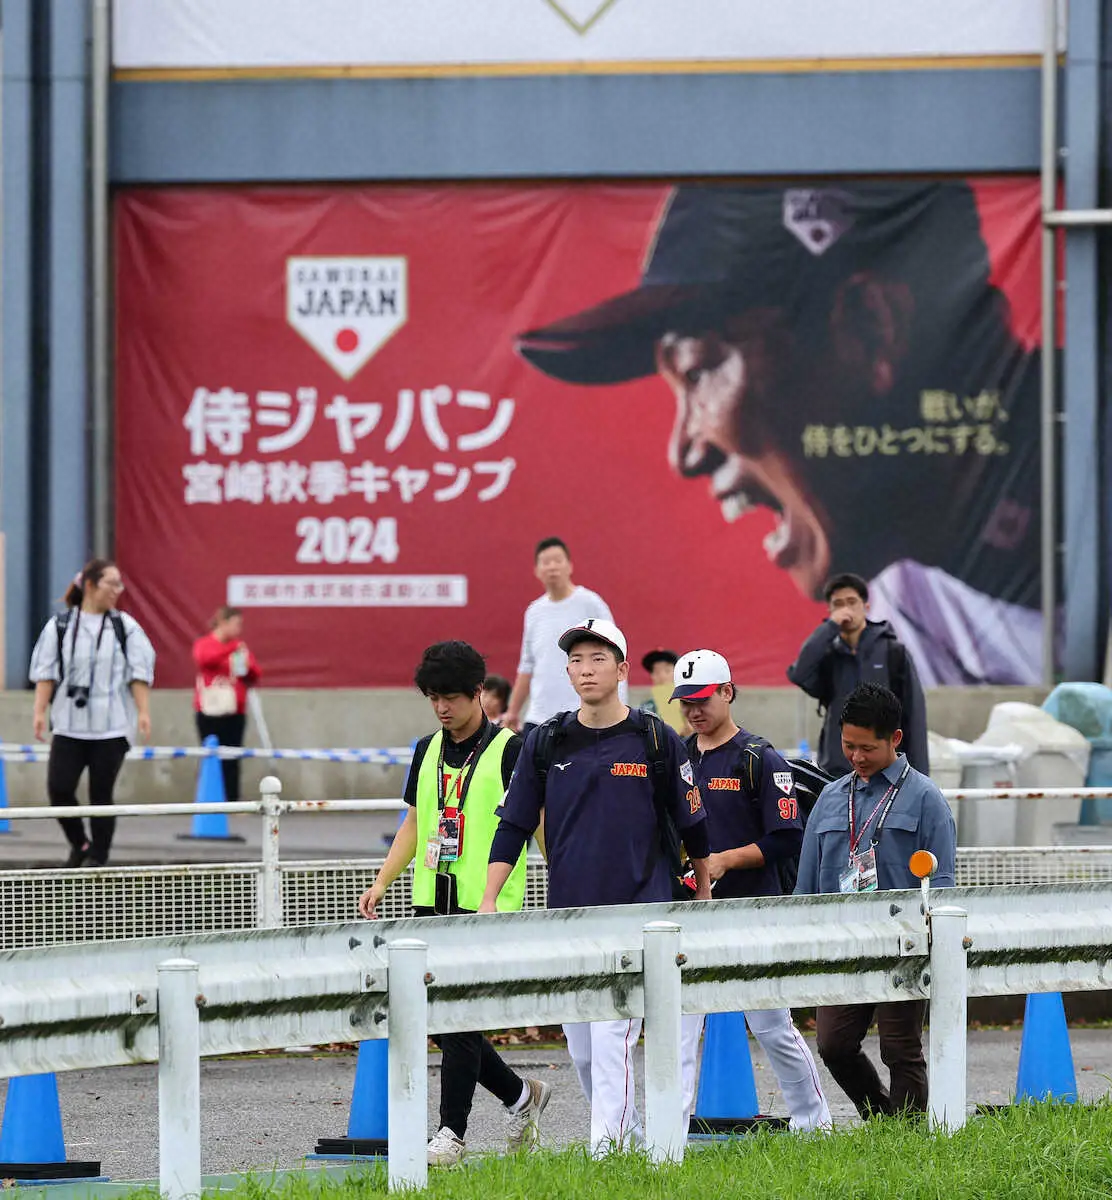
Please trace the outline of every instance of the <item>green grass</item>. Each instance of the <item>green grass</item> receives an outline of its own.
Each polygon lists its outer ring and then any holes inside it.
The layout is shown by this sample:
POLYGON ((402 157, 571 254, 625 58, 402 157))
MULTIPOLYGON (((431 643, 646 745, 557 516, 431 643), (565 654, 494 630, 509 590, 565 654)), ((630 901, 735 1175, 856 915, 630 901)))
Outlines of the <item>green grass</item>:
MULTIPOLYGON (((430 1171, 427 1195, 442 1200, 674 1200, 874 1200, 996 1200, 1000 1198, 1094 1200, 1112 1195, 1112 1103, 1092 1105, 1026 1105, 974 1120, 951 1138, 911 1123, 889 1119, 825 1137, 764 1134, 690 1150, 681 1166, 654 1167, 640 1155, 615 1155, 596 1163, 582 1149, 520 1157, 474 1156, 464 1168, 430 1171)), ((377 1165, 340 1181, 295 1174, 276 1184, 264 1177, 246 1179, 235 1191, 220 1194, 242 1200, 370 1200, 387 1195, 385 1167, 377 1165)))

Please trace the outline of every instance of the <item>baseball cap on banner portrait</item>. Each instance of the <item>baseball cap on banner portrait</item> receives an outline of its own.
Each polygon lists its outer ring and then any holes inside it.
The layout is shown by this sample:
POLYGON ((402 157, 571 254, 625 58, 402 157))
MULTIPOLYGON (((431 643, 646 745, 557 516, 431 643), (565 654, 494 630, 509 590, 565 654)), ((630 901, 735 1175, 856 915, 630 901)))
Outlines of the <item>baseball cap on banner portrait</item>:
POLYGON ((589 637, 609 645, 618 650, 623 661, 627 656, 627 644, 625 636, 615 624, 605 619, 592 618, 580 622, 563 633, 558 642, 560 649, 567 653, 576 642, 589 637))
POLYGON ((674 688, 671 699, 676 700, 704 700, 712 696, 719 685, 732 682, 729 664, 721 654, 710 650, 702 649, 686 653, 676 663, 674 669, 674 688))
POLYGON ((651 375, 657 370, 654 345, 666 331, 714 328, 725 314, 790 302, 802 312, 828 311, 840 283, 882 261, 885 275, 912 285, 916 320, 925 327, 948 331, 965 310, 954 302, 973 277, 989 283, 989 260, 972 189, 958 182, 915 197, 893 184, 840 182, 836 187, 802 187, 689 184, 674 189, 654 234, 639 287, 518 336, 516 349, 538 370, 571 384, 612 384, 651 375), (911 226, 918 232, 915 238, 902 236, 911 226))

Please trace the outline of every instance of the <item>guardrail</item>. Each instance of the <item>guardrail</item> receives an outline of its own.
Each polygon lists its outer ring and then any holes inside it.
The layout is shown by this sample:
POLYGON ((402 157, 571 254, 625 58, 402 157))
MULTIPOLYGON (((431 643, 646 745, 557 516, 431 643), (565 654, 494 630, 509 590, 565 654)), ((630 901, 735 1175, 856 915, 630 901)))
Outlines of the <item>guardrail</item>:
MULTIPOLYGON (((91 818, 184 817, 210 813, 260 816, 260 858, 256 861, 78 869, 0 869, 0 950, 134 937, 271 928, 348 919, 382 861, 382 855, 325 860, 281 860, 281 819, 286 815, 338 812, 393 812, 405 808, 402 799, 295 801, 281 799, 279 781, 269 776, 262 782, 262 799, 235 803, 81 806, 81 815, 91 818)), ((1112 881, 1112 846, 958 847, 956 879, 959 886, 1046 884, 1112 881)), ((545 907, 548 878, 544 861, 531 857, 527 864, 525 908, 545 907)), ((410 912, 410 876, 405 873, 387 892, 381 910, 383 917, 401 918, 410 912)), ((40 806, 0 810, 0 816, 21 820, 54 820, 60 814, 57 808, 40 806)), ((1003 790, 988 793, 1002 799, 1040 798, 1045 794, 1003 790)))
POLYGON ((929 1111, 934 1127, 955 1130, 966 1122, 966 996, 1105 988, 1112 943, 1112 884, 1064 888, 948 889, 926 916, 919 891, 565 910, 368 923, 105 944, 91 957, 86 946, 0 954, 0 1075, 19 1075, 159 1061, 160 1191, 171 1200, 200 1194, 200 1057, 304 1043, 389 1038, 388 1172, 391 1189, 426 1184, 427 1037, 429 1033, 644 1016, 647 1150, 654 1161, 680 1160, 684 1150, 679 1054, 681 1013, 928 998, 931 1004, 929 1111))

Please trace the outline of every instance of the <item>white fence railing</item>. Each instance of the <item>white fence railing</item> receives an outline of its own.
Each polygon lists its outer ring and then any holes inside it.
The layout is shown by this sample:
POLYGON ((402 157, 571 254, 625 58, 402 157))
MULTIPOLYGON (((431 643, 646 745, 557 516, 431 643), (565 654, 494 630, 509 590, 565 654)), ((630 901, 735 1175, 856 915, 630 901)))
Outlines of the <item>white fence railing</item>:
MULTIPOLYGON (((133 746, 126 756, 129 761, 155 761, 212 758, 220 759, 310 761, 368 764, 387 766, 407 765, 413 760, 411 747, 370 748, 292 749, 274 748, 270 749, 224 746, 133 746)), ((47 763, 51 749, 48 743, 0 743, 0 762, 47 763)))
POLYGON ((159 1061, 160 1191, 171 1200, 200 1194, 200 1056, 341 1040, 389 1037, 388 1169, 391 1188, 422 1187, 426 1183, 427 1041, 428 1033, 644 1016, 646 1148, 654 1160, 681 1159, 684 1147, 679 1056, 681 1013, 928 998, 931 1004, 929 1116, 934 1126, 954 1130, 966 1120, 966 996, 1105 988, 1112 938, 1112 887, 948 889, 926 917, 919 891, 565 910, 352 924, 106 944, 90 956, 87 946, 0 954, 0 1075, 9 1076, 159 1061))
MULTIPOLYGON (((300 801, 282 800, 273 777, 266 777, 261 800, 200 805, 182 804, 81 807, 82 817, 188 817, 198 814, 252 815, 260 818, 260 861, 65 870, 0 870, 0 950, 102 940, 283 927, 349 919, 382 860, 381 856, 327 860, 280 860, 282 816, 347 812, 395 812, 405 807, 401 799, 300 801)), ((1034 846, 958 847, 956 879, 959 886, 1054 884, 1112 881, 1111 846, 1034 846)), ((532 857, 527 864, 525 908, 544 908, 548 876, 543 861, 532 857)), ((387 918, 402 918, 410 913, 410 876, 407 872, 389 890, 379 911, 387 918)), ((13 821, 57 819, 57 807, 0 809, 0 815, 13 821)), ((1046 793, 1003 791, 954 793, 964 796, 1041 799, 1046 793)))

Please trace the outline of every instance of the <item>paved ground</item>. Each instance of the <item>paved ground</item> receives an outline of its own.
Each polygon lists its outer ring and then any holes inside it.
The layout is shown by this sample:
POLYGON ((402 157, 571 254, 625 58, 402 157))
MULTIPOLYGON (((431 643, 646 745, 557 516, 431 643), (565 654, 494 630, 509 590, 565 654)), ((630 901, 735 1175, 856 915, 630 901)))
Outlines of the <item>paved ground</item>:
MULTIPOLYGON (((345 1135, 356 1061, 354 1053, 314 1053, 245 1057, 205 1061, 202 1071, 202 1162, 206 1174, 300 1165, 319 1137, 345 1135)), ((158 1177, 157 1075, 153 1065, 68 1073, 58 1077, 69 1158, 102 1160, 104 1173, 117 1181, 158 1177)), ((543 1124, 543 1143, 556 1147, 587 1140, 589 1114, 565 1051, 522 1048, 504 1052, 515 1071, 544 1078, 555 1087, 543 1124)), ((969 1103, 1005 1104, 1014 1090, 1021 1037, 1020 1031, 971 1031, 969 1045, 969 1103)), ((1071 1039, 1081 1098, 1090 1100, 1112 1092, 1112 1029, 1073 1029, 1071 1039)), ((500 1106, 489 1094, 479 1091, 467 1140, 470 1150, 500 1150, 504 1144, 504 1118, 500 1106)), ((774 1079, 757 1044, 750 1040, 758 1094, 765 1112, 784 1113, 774 1079)), ((823 1071, 823 1080, 837 1123, 856 1121, 851 1105, 823 1071)), ((435 1129, 439 1079, 439 1055, 431 1056, 429 1130, 435 1129)), ((876 1057, 875 1039, 870 1040, 870 1051, 876 1057)))

